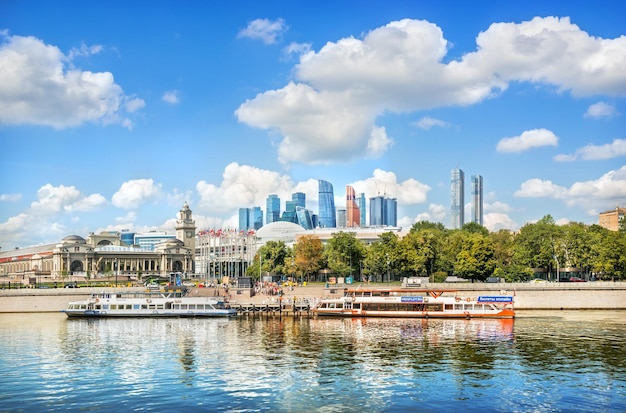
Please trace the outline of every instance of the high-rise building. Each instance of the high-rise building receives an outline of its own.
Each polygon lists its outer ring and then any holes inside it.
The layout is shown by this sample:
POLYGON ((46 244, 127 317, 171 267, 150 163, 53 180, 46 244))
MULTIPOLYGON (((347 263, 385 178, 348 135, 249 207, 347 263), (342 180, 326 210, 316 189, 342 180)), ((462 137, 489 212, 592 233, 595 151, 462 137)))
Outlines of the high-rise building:
POLYGON ((381 196, 370 198, 370 226, 397 226, 397 200, 394 198, 390 198, 381 196))
POLYGON ((451 172, 451 227, 454 229, 461 229, 464 224, 464 172, 460 169, 453 169, 451 172))
POLYGON ((362 226, 366 226, 366 201, 365 194, 361 193, 357 195, 357 199, 356 199, 358 207, 359 207, 360 215, 360 225, 362 226))
POLYGON ((285 204, 285 210, 279 220, 282 221, 297 223, 296 208, 296 201, 286 201, 285 204))
POLYGON ((257 230, 262 227, 263 223, 263 213, 260 207, 256 206, 251 208, 240 208, 238 216, 239 230, 242 231, 247 231, 251 229, 257 230))
POLYGON ((266 225, 279 220, 280 216, 280 198, 275 194, 269 194, 266 200, 266 225))
POLYGON ((352 227, 360 227, 360 211, 358 206, 356 200, 355 192, 352 186, 348 185, 346 188, 346 221, 345 226, 349 228, 352 227))
POLYGON ((478 224, 483 225, 483 177, 480 175, 472 175, 472 204, 473 208, 472 212, 473 216, 473 222, 478 224))
POLYGON ((305 193, 299 192, 297 192, 292 194, 292 201, 296 202, 296 207, 299 207, 306 208, 306 197, 305 193))
POLYGON ((333 186, 330 182, 323 180, 318 180, 319 190, 319 226, 326 228, 336 228, 336 211, 335 207, 333 186))
POLYGON ((311 230, 315 228, 311 212, 307 209, 299 206, 296 206, 297 223, 307 230, 311 230))
POLYGON ((336 215, 337 227, 340 228, 344 228, 347 226, 346 221, 346 209, 341 207, 338 207, 336 211, 336 215))

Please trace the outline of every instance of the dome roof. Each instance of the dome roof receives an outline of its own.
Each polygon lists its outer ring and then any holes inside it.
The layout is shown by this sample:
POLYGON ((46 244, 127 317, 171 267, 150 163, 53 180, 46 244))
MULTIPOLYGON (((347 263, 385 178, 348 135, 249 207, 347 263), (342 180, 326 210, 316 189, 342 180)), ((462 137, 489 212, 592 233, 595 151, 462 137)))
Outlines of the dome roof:
POLYGON ((180 240, 176 238, 169 238, 171 239, 167 239, 159 243, 159 245, 175 246, 178 245, 182 246, 184 245, 183 241, 180 240))
POLYGON ((83 238, 77 235, 71 235, 62 239, 63 242, 66 243, 78 243, 82 244, 86 243, 86 240, 83 238))
POLYGON ((270 240, 295 241, 295 234, 306 231, 302 226, 291 222, 283 221, 277 221, 265 225, 257 231, 257 237, 267 241, 270 240))

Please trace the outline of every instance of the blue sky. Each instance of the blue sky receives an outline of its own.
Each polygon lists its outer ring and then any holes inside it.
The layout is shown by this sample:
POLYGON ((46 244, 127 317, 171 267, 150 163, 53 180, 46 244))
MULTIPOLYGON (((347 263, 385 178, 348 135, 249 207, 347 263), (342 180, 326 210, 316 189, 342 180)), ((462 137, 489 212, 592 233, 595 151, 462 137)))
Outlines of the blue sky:
POLYGON ((173 230, 177 212, 187 200, 199 228, 236 227, 238 207, 264 206, 268 194, 277 193, 283 202, 298 190, 307 194, 307 206, 317 213, 317 178, 333 183, 337 206, 345 205, 346 184, 369 197, 384 193, 398 199, 399 225, 407 228, 420 219, 450 224, 450 170, 459 166, 466 173, 466 222, 470 219, 470 176, 483 175, 485 192, 484 223, 488 229, 517 229, 550 213, 558 222, 596 223, 598 213, 626 203, 626 7, 622 1, 572 2, 520 2, 392 1, 358 1, 108 2, 6 1, 0 2, 0 138, 4 147, 0 163, 0 248, 5 249, 57 241, 70 234, 82 235, 103 230, 173 230))

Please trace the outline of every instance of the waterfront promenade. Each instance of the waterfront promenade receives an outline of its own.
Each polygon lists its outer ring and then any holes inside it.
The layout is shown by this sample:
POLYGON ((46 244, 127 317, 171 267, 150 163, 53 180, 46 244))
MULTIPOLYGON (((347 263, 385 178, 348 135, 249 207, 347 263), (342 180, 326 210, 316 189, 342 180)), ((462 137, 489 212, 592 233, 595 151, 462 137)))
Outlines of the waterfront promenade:
MULTIPOLYGON (((465 283, 459 284, 441 283, 424 285, 420 288, 457 290, 456 295, 467 297, 498 294, 515 296, 515 310, 626 310, 626 282, 589 282, 587 283, 544 283, 540 284, 524 283, 465 283)), ((69 301, 75 301, 88 298, 90 294, 102 292, 103 287, 91 287, 74 289, 34 289, 0 290, 0 313, 45 312, 56 312, 64 309, 69 301)), ((289 305, 294 301, 306 301, 313 303, 324 297, 341 295, 344 288, 357 288, 359 284, 328 286, 321 284, 290 288, 283 287, 282 304, 289 305)), ((198 295, 223 295, 228 294, 234 306, 252 304, 259 306, 275 304, 279 302, 278 296, 258 294, 250 297, 248 291, 231 288, 226 292, 220 288, 194 288, 191 293, 198 295)), ((145 291, 144 287, 119 287, 107 289, 121 292, 136 291, 145 291)), ((392 286, 385 284, 361 285, 361 288, 384 288, 392 286)))

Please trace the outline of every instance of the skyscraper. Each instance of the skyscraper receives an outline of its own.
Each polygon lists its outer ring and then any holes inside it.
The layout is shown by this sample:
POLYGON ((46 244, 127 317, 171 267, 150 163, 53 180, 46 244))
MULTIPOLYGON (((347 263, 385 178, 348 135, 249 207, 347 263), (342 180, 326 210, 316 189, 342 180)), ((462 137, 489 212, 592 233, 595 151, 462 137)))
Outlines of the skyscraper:
POLYGON ((318 180, 319 190, 319 226, 326 228, 336 228, 336 213, 333 187, 331 183, 323 180, 318 180))
POLYGON ((473 222, 483 225, 483 177, 480 175, 472 175, 472 182, 473 214, 473 222))
POLYGON ((357 203, 359 208, 360 214, 360 225, 362 226, 366 226, 366 201, 365 194, 361 193, 357 195, 357 203))
POLYGON ((292 194, 292 201, 296 201, 296 207, 300 207, 305 208, 306 206, 306 197, 305 193, 299 192, 297 192, 292 194))
POLYGON ((360 213, 359 208, 356 202, 355 192, 352 186, 348 185, 346 188, 346 227, 360 227, 360 213))
POLYGON ((280 216, 280 198, 275 194, 269 194, 266 200, 266 225, 279 220, 280 216))
POLYGON ((451 172, 451 227, 454 229, 459 229, 463 227, 464 223, 464 172, 460 169, 453 169, 451 172))
POLYGON ((370 226, 397 226, 397 200, 394 198, 390 198, 381 196, 370 198, 370 226))
POLYGON ((242 231, 247 231, 251 229, 259 230, 263 224, 263 213, 260 207, 256 206, 251 208, 240 208, 238 216, 239 230, 242 231))

